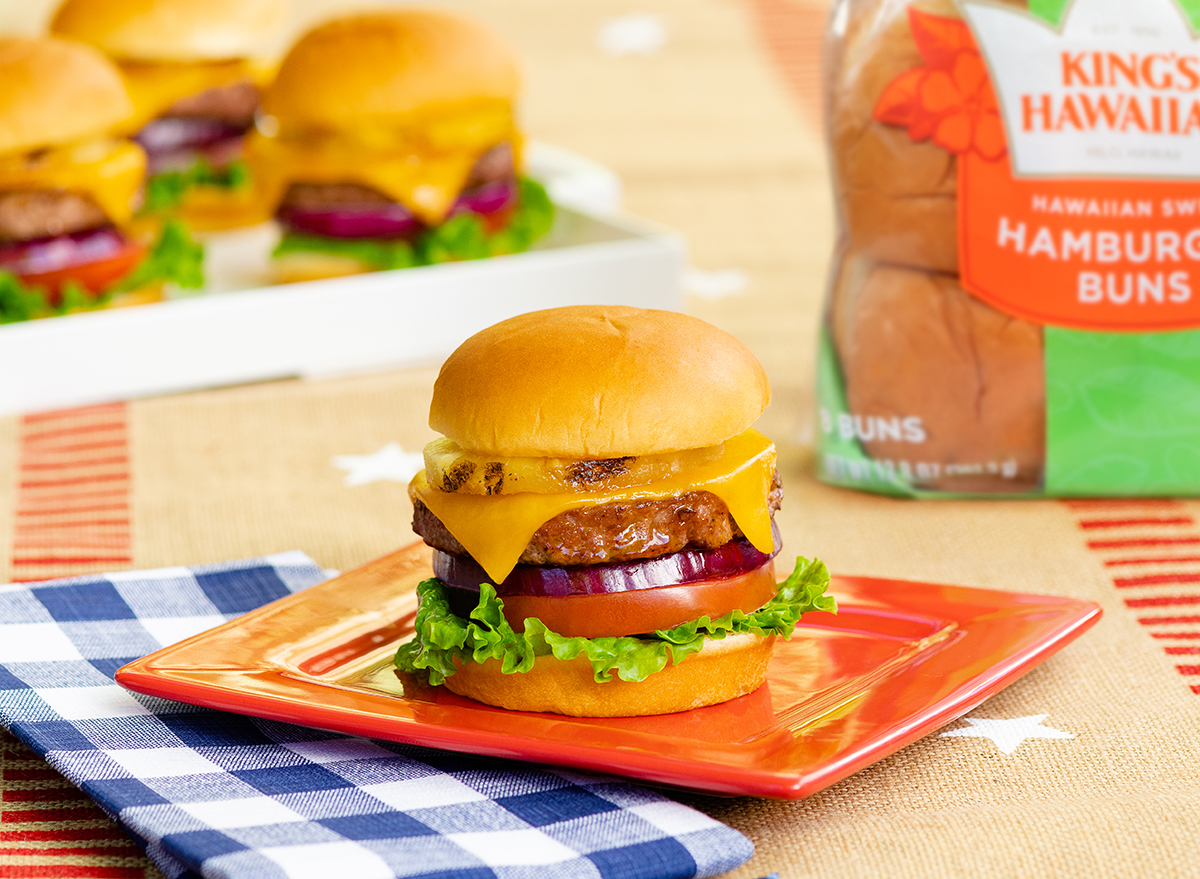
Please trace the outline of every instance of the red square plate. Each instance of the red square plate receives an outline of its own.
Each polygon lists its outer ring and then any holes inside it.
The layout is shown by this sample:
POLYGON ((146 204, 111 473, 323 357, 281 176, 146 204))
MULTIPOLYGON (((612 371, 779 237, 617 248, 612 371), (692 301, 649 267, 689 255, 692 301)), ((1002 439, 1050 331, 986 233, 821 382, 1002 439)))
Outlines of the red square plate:
POLYGON ((963 715, 1064 646, 1096 622, 1102 611, 1093 603, 1063 598, 860 577, 834 577, 832 589, 840 604, 839 614, 806 614, 791 641, 778 641, 766 684, 754 693, 721 705, 650 718, 586 719, 496 709, 436 688, 404 683, 390 665, 396 646, 412 633, 416 583, 431 575, 427 547, 412 545, 336 578, 270 604, 216 628, 131 663, 117 673, 117 681, 131 690, 217 709, 403 743, 608 772, 651 782, 725 794, 802 799, 963 715))

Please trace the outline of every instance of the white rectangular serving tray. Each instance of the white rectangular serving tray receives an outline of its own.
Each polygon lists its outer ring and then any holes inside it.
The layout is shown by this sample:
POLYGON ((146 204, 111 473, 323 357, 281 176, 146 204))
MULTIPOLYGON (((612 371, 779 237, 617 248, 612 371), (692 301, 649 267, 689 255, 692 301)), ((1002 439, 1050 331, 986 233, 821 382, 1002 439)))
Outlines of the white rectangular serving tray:
POLYGON ((511 256, 286 285, 269 284, 268 259, 279 233, 273 223, 207 237, 207 288, 202 294, 157 303, 0 326, 0 373, 9 377, 0 387, 0 414, 40 411, 164 393, 290 377, 316 377, 374 371, 438 362, 472 333, 514 314, 561 305, 599 303, 681 310, 685 245, 680 235, 618 213, 619 181, 602 166, 556 148, 533 144, 527 156, 530 175, 544 182, 558 207, 555 226, 531 251, 511 256))

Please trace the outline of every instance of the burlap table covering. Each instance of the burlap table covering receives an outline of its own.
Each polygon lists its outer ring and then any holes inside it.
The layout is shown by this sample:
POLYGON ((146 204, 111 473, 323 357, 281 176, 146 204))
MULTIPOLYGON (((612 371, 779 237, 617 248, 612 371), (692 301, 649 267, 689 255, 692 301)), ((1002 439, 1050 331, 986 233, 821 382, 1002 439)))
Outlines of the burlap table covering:
MULTIPOLYGON (((686 232, 694 265, 708 271, 740 269, 749 281, 742 296, 689 299, 689 310, 736 333, 756 351, 772 376, 776 399, 760 425, 778 441, 787 499, 778 520, 788 551, 819 554, 835 571, 1074 596, 1101 603, 1106 616, 1091 632, 969 715, 1003 720, 1039 716, 1058 737, 1028 739, 1007 754, 990 738, 933 735, 800 803, 679 796, 752 837, 758 852, 734 877, 1015 876, 1180 876, 1200 874, 1195 854, 1200 814, 1200 528, 1192 501, 903 503, 824 487, 813 479, 812 369, 815 329, 832 230, 820 137, 817 56, 826 9, 818 0, 659 0, 633 7, 590 0, 482 0, 461 5, 507 31, 527 57, 529 88, 525 117, 532 136, 594 156, 622 174, 628 209, 686 232), (608 18, 633 12, 658 15, 668 40, 656 54, 613 58, 596 47, 595 34, 608 18)), ((332 456, 372 453, 390 441, 415 451, 430 437, 425 418, 435 366, 398 373, 316 383, 280 382, 0 420, 0 579, 33 579, 91 571, 193 564, 299 548, 329 568, 349 568, 409 541, 409 505, 402 485, 388 481, 347 488, 332 456)), ((0 764, 0 876, 144 876, 158 873, 91 805, 8 737, 0 764)), ((0 24, 30 30, 45 17, 37 4, 0 10, 0 24)), ((308 2, 300 19, 317 16, 334 4, 308 2)))

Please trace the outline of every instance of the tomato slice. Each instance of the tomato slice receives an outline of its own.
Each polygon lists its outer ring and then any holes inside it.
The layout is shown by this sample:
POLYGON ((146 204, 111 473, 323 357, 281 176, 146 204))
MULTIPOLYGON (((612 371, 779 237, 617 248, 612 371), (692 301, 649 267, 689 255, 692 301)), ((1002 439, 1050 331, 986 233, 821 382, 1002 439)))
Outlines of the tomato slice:
POLYGON ((130 273, 144 257, 146 249, 142 246, 127 240, 119 250, 97 261, 45 272, 20 274, 21 280, 31 286, 40 286, 47 290, 52 300, 56 300, 63 286, 69 281, 74 281, 92 293, 98 293, 130 273))
POLYGON ((545 596, 504 596, 504 615, 515 631, 524 631, 524 620, 533 617, 539 619, 552 631, 564 636, 589 638, 633 635, 671 628, 706 615, 715 619, 737 608, 747 613, 758 609, 774 597, 778 589, 772 560, 752 571, 731 577, 669 586, 610 593, 561 597, 545 596))
POLYGON ((478 214, 486 231, 493 234, 501 230, 507 226, 516 210, 515 204, 496 211, 484 214, 478 214))
POLYGON ((129 240, 113 226, 102 226, 65 235, 0 245, 0 270, 11 272, 27 284, 46 290, 52 303, 57 301, 64 286, 71 281, 94 293, 100 292, 117 280, 129 274, 144 257, 146 248, 129 240))

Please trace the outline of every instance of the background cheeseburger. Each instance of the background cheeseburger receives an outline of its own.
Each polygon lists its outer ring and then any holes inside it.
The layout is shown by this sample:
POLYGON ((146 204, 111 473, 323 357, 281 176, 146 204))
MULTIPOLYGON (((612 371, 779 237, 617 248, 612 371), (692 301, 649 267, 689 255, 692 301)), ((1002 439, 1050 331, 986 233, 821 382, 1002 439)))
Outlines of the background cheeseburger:
POLYGON ((263 59, 286 16, 288 0, 64 0, 50 24, 53 34, 90 43, 111 57, 123 72, 135 109, 125 128, 147 152, 149 176, 145 204, 146 211, 177 214, 197 229, 224 228, 267 218, 253 196, 242 154, 245 134, 252 127, 270 65, 263 59))
POLYGON ((540 186, 518 176, 521 140, 515 125, 512 105, 519 86, 516 58, 499 36, 473 21, 439 11, 400 9, 354 15, 330 21, 303 36, 288 53, 262 102, 266 117, 249 143, 249 156, 264 201, 273 207, 285 233, 275 253, 280 280, 301 280, 522 251, 549 228, 553 209, 540 186))
POLYGON ((136 143, 111 133, 131 116, 133 108, 117 69, 100 53, 84 44, 52 38, 0 38, 0 323, 42 317, 108 304, 129 304, 159 298, 163 280, 199 287, 201 251, 176 224, 164 227, 156 243, 141 240, 129 230, 130 218, 140 199, 146 164, 145 152, 136 143))
POLYGON ((789 637, 803 612, 835 609, 824 564, 799 558, 793 575, 778 585, 772 560, 780 547, 771 516, 781 501, 773 444, 750 426, 770 400, 766 376, 753 355, 729 335, 695 318, 671 312, 587 305, 530 313, 494 325, 469 339, 447 359, 435 384, 429 424, 444 435, 425 449, 426 469, 411 482, 415 529, 434 549, 434 578, 420 584, 415 638, 398 649, 396 665, 462 695, 505 708, 588 716, 664 714, 722 702, 755 690, 764 680, 776 636, 789 637))

